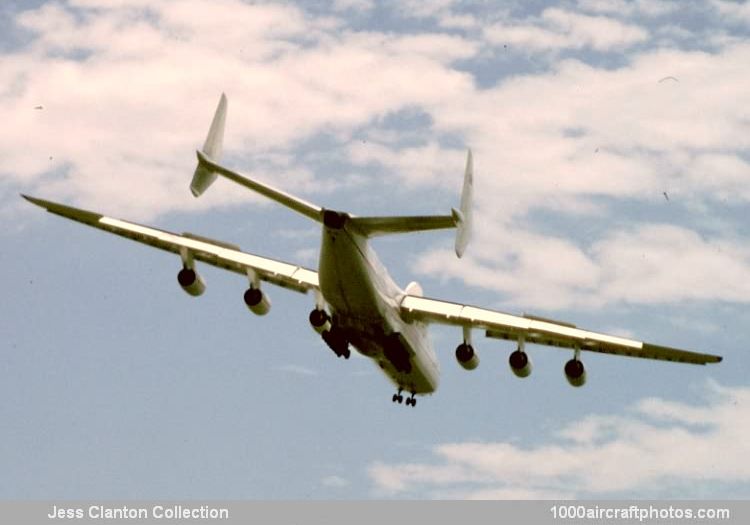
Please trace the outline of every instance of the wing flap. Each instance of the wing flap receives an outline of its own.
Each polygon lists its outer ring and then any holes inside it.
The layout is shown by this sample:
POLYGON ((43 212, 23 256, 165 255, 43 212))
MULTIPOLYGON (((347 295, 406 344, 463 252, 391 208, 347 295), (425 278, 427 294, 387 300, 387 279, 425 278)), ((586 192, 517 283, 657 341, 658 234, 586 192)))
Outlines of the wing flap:
POLYGON ((527 343, 564 348, 578 348, 582 350, 633 357, 696 364, 718 363, 723 359, 719 356, 700 353, 657 345, 621 337, 581 329, 569 324, 532 316, 519 316, 477 307, 433 299, 407 295, 402 299, 401 306, 402 314, 405 319, 484 329, 487 337, 516 341, 522 338, 527 343))
POLYGON ((193 258, 208 264, 244 275, 251 268, 261 280, 303 293, 318 287, 318 276, 316 272, 300 266, 240 251, 237 246, 188 233, 182 235, 118 219, 56 203, 23 195, 27 200, 44 208, 50 212, 123 237, 169 252, 179 254, 182 249, 189 250, 193 258))

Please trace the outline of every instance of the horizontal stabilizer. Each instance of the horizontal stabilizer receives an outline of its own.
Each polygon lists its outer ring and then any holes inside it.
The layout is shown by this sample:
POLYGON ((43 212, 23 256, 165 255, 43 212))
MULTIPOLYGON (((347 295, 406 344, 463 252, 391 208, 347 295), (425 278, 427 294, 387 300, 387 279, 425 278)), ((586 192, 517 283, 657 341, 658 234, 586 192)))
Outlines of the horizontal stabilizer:
POLYGON ((208 157, 201 151, 197 151, 198 165, 198 169, 202 169, 211 173, 220 175, 260 194, 271 199, 312 219, 319 222, 323 222, 323 212, 322 208, 318 206, 268 185, 244 176, 225 167, 218 164, 208 157))
POLYGON ((457 219, 454 215, 444 215, 442 216, 394 216, 372 217, 355 217, 350 220, 350 224, 361 233, 369 237, 389 234, 415 232, 451 228, 455 228, 457 219))

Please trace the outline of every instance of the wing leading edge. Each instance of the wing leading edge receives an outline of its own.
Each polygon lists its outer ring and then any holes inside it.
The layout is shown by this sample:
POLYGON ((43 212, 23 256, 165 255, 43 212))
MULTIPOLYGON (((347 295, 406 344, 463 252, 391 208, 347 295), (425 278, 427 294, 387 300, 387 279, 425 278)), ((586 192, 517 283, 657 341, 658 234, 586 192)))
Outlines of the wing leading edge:
POLYGON ((193 259, 201 261, 210 265, 245 275, 251 269, 260 280, 303 293, 318 288, 318 275, 315 271, 292 264, 243 252, 237 246, 188 233, 178 234, 114 218, 45 200, 23 195, 24 198, 54 214, 173 253, 178 254, 185 250, 189 251, 193 259))
POLYGON ((521 339, 527 343, 564 348, 577 349, 633 357, 704 365, 723 361, 721 356, 688 351, 590 331, 578 328, 572 325, 530 316, 518 316, 472 306, 421 297, 406 295, 402 300, 400 308, 405 319, 484 329, 487 337, 492 338, 517 341, 521 339))

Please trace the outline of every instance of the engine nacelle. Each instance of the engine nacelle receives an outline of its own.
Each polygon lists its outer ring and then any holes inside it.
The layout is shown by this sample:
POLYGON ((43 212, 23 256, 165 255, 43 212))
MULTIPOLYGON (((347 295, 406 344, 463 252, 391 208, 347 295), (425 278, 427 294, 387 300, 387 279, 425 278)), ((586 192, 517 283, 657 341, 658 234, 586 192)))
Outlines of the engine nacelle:
POLYGON ((578 387, 583 386, 586 381, 586 372, 582 361, 575 359, 570 359, 565 365, 564 371, 565 371, 566 378, 571 386, 578 387))
POLYGON ((475 370, 479 364, 479 358, 471 345, 466 343, 461 343, 456 349, 455 355, 458 362, 465 370, 475 370))
POLYGON ((183 268, 178 274, 177 278, 180 285, 185 292, 192 296, 199 296, 204 293, 206 287, 205 283, 199 274, 193 268, 183 268))
POLYGON ((522 378, 528 377, 532 373, 533 365, 531 360, 527 353, 516 349, 509 357, 509 364, 512 371, 517 377, 522 378))
POLYGON ((309 321, 314 330, 322 335, 323 332, 330 331, 332 326, 331 323, 330 318, 326 311, 321 309, 316 308, 310 312, 309 321))
POLYGON ((258 288, 250 287, 244 294, 244 301, 248 308, 256 315, 265 315, 270 311, 271 305, 270 301, 266 295, 258 288))

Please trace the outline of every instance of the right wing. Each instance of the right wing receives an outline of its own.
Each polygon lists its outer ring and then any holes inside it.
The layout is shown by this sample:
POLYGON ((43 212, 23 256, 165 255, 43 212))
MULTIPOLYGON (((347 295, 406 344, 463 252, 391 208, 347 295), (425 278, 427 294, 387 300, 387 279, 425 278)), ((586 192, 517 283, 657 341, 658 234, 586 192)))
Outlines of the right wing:
POLYGON ((318 288, 318 275, 315 271, 295 265, 243 252, 237 246, 187 233, 177 234, 109 217, 84 210, 25 195, 21 195, 26 199, 50 212, 78 222, 170 252, 178 254, 187 251, 193 259, 221 268, 245 275, 251 270, 260 280, 303 293, 318 288))
POLYGON ((696 364, 719 363, 723 357, 651 344, 627 338, 599 333, 578 328, 574 325, 527 315, 518 316, 482 308, 412 295, 405 295, 401 302, 401 312, 405 319, 454 325, 469 328, 480 328, 486 330, 486 336, 492 338, 519 341, 547 346, 577 349, 602 353, 650 359, 696 364))

